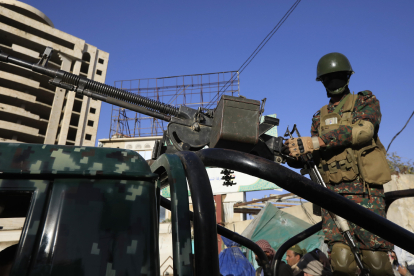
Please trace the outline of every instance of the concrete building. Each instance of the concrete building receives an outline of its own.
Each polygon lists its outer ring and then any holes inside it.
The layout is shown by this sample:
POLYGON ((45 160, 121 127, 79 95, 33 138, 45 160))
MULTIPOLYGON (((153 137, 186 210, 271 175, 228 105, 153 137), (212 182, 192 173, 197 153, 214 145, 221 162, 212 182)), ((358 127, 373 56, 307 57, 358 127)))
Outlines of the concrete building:
POLYGON ((163 136, 148 136, 144 137, 122 138, 99 139, 98 146, 99 147, 117 148, 124 149, 133 150, 137 152, 146 160, 151 159, 152 153, 153 148, 156 140, 161 140, 163 136))
MULTIPOLYGON (((87 98, 48 84, 49 77, 44 76, 10 64, 0 63, 0 142, 16 142, 91 146, 95 145, 101 102, 87 98)), ((34 63, 38 61, 46 46, 54 48, 54 53, 49 62, 48 67, 63 70, 101 82, 105 82, 109 54, 87 43, 81 39, 54 28, 53 24, 47 16, 35 8, 22 2, 11 0, 0 0, 0 46, 3 51, 11 55, 34 63)))

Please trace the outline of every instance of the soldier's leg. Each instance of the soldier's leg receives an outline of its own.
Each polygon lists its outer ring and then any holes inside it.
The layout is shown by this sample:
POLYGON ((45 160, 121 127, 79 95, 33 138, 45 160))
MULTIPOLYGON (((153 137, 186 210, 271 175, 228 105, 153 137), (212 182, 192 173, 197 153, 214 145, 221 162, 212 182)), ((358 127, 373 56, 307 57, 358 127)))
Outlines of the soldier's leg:
MULTIPOLYGON (((337 276, 348 275, 355 275, 358 269, 353 255, 351 249, 347 245, 340 243, 335 243, 332 248, 331 257, 331 263, 333 270, 333 275, 337 276)), ((362 250, 362 255, 361 259, 365 267, 369 269, 371 276, 392 276, 394 275, 390 261, 387 252, 383 251, 378 251, 362 250)))
POLYGON ((387 252, 383 251, 378 251, 362 250, 362 258, 361 258, 363 263, 370 271, 370 275, 373 276, 380 276, 384 275, 388 276, 393 276, 394 274, 387 252))
MULTIPOLYGON (((355 239, 358 248, 362 250, 377 251, 381 251, 386 252, 392 249, 393 245, 389 242, 380 237, 375 235, 368 231, 349 221, 349 225, 351 229, 351 233, 355 239)), ((383 196, 353 195, 345 195, 345 197, 353 201, 375 213, 385 218, 386 218, 385 207, 385 201, 383 196)), ((380 190, 383 191, 383 189, 380 190)))
POLYGON ((333 276, 355 276, 358 270, 356 262, 350 247, 342 243, 338 242, 332 246, 331 257, 331 263, 333 270, 333 276))
POLYGON ((322 218, 323 226, 322 226, 325 236, 325 241, 331 249, 331 264, 334 271, 333 275, 341 276, 350 275, 355 276, 356 268, 356 264, 353 256, 351 251, 349 247, 345 245, 345 241, 336 226, 332 219, 326 210, 322 209, 322 218))
MULTIPOLYGON (((385 275, 394 275, 388 256, 387 251, 392 248, 392 244, 378 236, 377 236, 350 222, 351 231, 359 249, 362 254, 361 259, 365 267, 367 267, 370 271, 370 276, 385 275)), ((385 204, 384 197, 380 196, 371 196, 371 197, 359 195, 346 195, 345 197, 357 203, 379 215, 385 217, 385 204)))

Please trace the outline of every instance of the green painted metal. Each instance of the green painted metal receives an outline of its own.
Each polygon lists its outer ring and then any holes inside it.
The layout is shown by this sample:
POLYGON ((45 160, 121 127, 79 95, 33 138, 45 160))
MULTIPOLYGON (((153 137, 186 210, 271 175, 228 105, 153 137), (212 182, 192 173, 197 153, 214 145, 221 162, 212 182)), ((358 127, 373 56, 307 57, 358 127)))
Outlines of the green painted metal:
POLYGON ((238 97, 223 95, 220 100, 214 114, 213 125, 211 130, 209 147, 214 148, 222 148, 238 150, 249 152, 258 142, 258 137, 260 109, 260 103, 259 101, 238 97))
POLYGON ((43 230, 40 234, 40 247, 36 254, 32 275, 70 275, 106 275, 113 271, 120 275, 132 275, 139 273, 148 275, 159 272, 158 244, 155 188, 155 184, 147 181, 119 180, 57 179, 53 184, 50 203, 46 212, 46 219, 43 230))
POLYGON ((191 236, 191 231, 189 211, 189 204, 186 178, 184 169, 179 157, 171 154, 163 154, 152 164, 151 169, 154 173, 160 174, 166 172, 168 176, 168 181, 171 193, 172 232, 173 236, 173 257, 174 275, 191 276, 193 275, 191 256, 192 255, 191 236))
POLYGON ((8 206, 0 213, 0 217, 18 216, 26 218, 11 275, 82 275, 159 275, 159 260, 157 206, 156 192, 157 188, 155 181, 157 175, 153 173, 144 159, 134 151, 116 149, 27 144, 18 144, 0 143, 0 201, 8 206), (7 211, 16 204, 6 198, 13 196, 25 206, 16 211, 7 211))
POLYGON ((46 178, 48 176, 55 178, 58 175, 68 177, 85 177, 118 178, 122 179, 127 178, 143 179, 154 178, 158 175, 153 174, 146 162, 140 155, 133 151, 109 148, 80 147, 34 144, 0 143, 0 171, 5 178, 10 174, 14 176, 19 174, 32 177, 39 175, 46 178))

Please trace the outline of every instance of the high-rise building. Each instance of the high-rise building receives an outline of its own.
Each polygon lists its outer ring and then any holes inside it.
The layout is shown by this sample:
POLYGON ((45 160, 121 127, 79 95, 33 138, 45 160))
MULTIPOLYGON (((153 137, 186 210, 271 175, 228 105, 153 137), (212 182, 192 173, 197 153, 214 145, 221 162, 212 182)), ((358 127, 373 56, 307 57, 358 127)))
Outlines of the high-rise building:
MULTIPOLYGON (((0 63, 0 141, 68 145, 94 146, 96 138, 101 102, 53 86, 48 83, 49 78, 11 64, 0 63)), ((48 67, 63 70, 92 79, 99 82, 105 82, 109 54, 87 43, 81 39, 56 29, 50 19, 40 11, 30 5, 14 0, 0 0, 0 46, 2 51, 13 56, 35 63, 48 45, 54 49, 54 53, 49 61, 48 67)))

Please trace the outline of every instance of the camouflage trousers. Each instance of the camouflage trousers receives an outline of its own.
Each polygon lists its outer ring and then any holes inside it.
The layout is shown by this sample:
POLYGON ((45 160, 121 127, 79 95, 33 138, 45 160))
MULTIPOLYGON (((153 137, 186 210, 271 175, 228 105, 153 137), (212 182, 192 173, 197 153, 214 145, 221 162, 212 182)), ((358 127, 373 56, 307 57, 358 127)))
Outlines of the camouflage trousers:
MULTIPOLYGON (((348 222, 350 227, 351 234, 358 248, 362 250, 371 250, 388 251, 393 248, 393 244, 380 237, 373 234, 351 222, 348 222)), ((383 196, 371 196, 359 194, 349 194, 343 196, 353 201, 379 215, 385 218, 385 201, 383 196)), ((346 243, 342 235, 338 230, 334 222, 326 210, 322 209, 322 220, 323 224, 322 228, 325 235, 325 241, 331 250, 334 243, 339 242, 346 243)))

